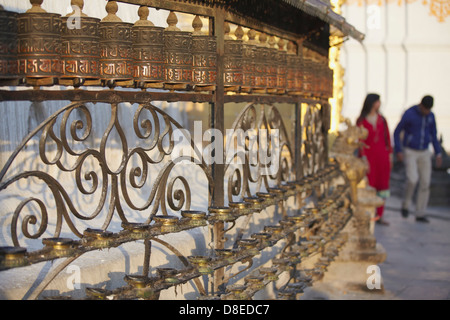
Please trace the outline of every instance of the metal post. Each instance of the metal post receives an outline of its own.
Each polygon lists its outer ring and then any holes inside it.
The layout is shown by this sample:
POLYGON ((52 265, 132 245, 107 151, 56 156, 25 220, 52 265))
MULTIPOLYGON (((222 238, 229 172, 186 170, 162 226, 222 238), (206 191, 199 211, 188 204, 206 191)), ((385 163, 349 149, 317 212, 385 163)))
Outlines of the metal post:
MULTIPOLYGON (((216 7, 214 19, 214 23, 210 23, 210 30, 217 38, 217 72, 216 89, 214 99, 214 103, 211 104, 211 113, 210 123, 212 128, 217 129, 224 133, 224 80, 223 76, 224 72, 224 18, 225 14, 223 9, 216 7)), ((224 206, 224 163, 214 163, 212 166, 212 174, 214 182, 213 205, 216 206, 224 206)), ((224 222, 219 222, 214 225, 214 244, 216 249, 223 249, 224 247, 223 239, 224 235, 224 222)), ((213 291, 216 292, 224 277, 224 269, 221 268, 214 272, 214 286, 213 291)))

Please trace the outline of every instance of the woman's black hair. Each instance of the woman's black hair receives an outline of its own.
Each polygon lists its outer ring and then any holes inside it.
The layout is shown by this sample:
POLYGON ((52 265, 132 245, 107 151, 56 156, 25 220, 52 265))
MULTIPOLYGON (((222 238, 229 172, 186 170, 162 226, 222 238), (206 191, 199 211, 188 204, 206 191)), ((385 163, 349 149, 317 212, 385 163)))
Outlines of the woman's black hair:
POLYGON ((371 94, 367 94, 367 95, 364 102, 360 115, 357 120, 357 123, 359 123, 364 120, 364 119, 370 112, 375 102, 380 100, 380 95, 373 93, 369 93, 371 94))

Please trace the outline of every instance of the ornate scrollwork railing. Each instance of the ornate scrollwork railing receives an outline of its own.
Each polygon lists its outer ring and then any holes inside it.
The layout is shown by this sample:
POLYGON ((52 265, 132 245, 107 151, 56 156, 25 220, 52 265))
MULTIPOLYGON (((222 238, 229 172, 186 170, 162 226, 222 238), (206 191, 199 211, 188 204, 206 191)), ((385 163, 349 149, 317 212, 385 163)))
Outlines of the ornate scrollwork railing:
MULTIPOLYGON (((50 116, 24 138, 0 170, 0 193, 4 223, 0 251, 0 271, 65 257, 27 297, 36 299, 64 268, 89 251, 115 247, 138 240, 144 241, 142 274, 128 274, 124 278, 127 284, 116 289, 86 288, 87 299, 158 299, 161 291, 193 279, 201 299, 247 299, 286 271, 290 276, 278 289, 278 298, 294 296, 313 281, 320 278, 345 241, 339 234, 351 216, 348 184, 342 177, 336 164, 328 160, 326 139, 329 88, 322 88, 333 79, 327 64, 326 50, 309 39, 314 30, 302 35, 271 28, 268 21, 261 23, 231 10, 220 1, 168 1, 151 3, 169 11, 168 28, 156 27, 148 20, 149 10, 143 5, 137 10, 140 20, 133 25, 122 21, 116 14, 119 8, 115 0, 106 4, 107 16, 101 21, 83 16, 99 26, 95 41, 90 34, 87 44, 104 48, 93 57, 63 51, 64 74, 36 74, 11 70, 13 78, 3 71, 0 75, 3 85, 34 86, 32 90, 0 90, 0 100, 73 101, 50 116), (224 105, 228 103, 248 103, 237 116, 225 141, 224 163, 209 163, 184 128, 164 111, 154 105, 153 101, 210 103, 210 126, 225 135, 224 105), (205 226, 204 233, 205 253, 184 257, 182 250, 159 236, 205 226), (155 276, 149 271, 152 242, 162 245, 181 260, 181 269, 157 267, 155 276), (175 11, 193 14, 194 33, 178 30, 175 11), (266 249, 274 249, 278 244, 283 248, 269 260, 273 266, 267 268, 257 264, 254 258, 266 249), (76 72, 71 67, 75 62, 84 65, 87 58, 105 66, 90 76, 82 67, 76 72), (313 267, 300 269, 300 261, 319 254, 323 257, 313 267), (295 115, 295 119, 282 118, 278 104, 286 104, 295 115), (225 275, 224 269, 239 263, 246 264, 245 269, 225 275), (57 84, 76 87, 59 90, 43 90, 38 87, 57 84), (268 220, 260 219, 264 210, 275 205, 275 212, 268 220), (203 34, 201 16, 209 16, 209 31, 203 34), (211 276, 211 291, 200 282, 200 276, 211 276), (253 217, 259 232, 250 234, 249 222, 253 217), (233 281, 247 274, 244 286, 234 286, 233 281), (107 48, 120 48, 121 59, 107 48), (292 198, 296 200, 294 208, 284 209, 292 198), (144 38, 152 35, 157 39, 150 45, 144 38), (286 123, 293 119, 292 130, 288 132, 286 123), (112 90, 93 90, 95 86, 108 87, 112 90)), ((55 31, 54 38, 60 37, 71 49, 81 40, 63 27, 62 34, 55 31)), ((16 48, 25 58, 36 59, 23 42, 16 48)), ((17 33, 14 28, 3 28, 2 40, 17 33)), ((34 11, 42 12, 41 1, 32 1, 34 11)), ((3 55, 0 60, 8 64, 15 56, 3 55)), ((126 1, 133 9, 143 1, 126 1)), ((81 10, 83 1, 70 1, 81 10)), ((209 136, 210 145, 219 143, 209 136)), ((71 13, 63 21, 73 18, 71 13)))
POLYGON ((233 196, 243 198, 253 196, 263 188, 267 191, 272 187, 279 186, 283 182, 291 181, 295 175, 293 171, 293 154, 287 131, 277 107, 269 106, 267 112, 264 105, 259 105, 259 118, 256 104, 249 104, 240 113, 232 125, 231 135, 227 137, 227 149, 225 174, 229 173, 228 184, 228 201, 233 202, 233 196))
MULTIPOLYGON (((110 104, 111 114, 108 125, 99 140, 98 147, 88 145, 94 140, 93 116, 86 104, 76 102, 64 107, 50 117, 26 137, 7 162, 0 175, 0 190, 8 192, 12 185, 35 178, 44 184, 45 188, 40 187, 41 194, 32 194, 28 197, 24 196, 27 190, 22 190, 20 195, 25 197, 14 210, 11 226, 11 239, 14 246, 19 246, 19 230, 25 238, 36 239, 42 236, 49 228, 49 208, 55 208, 56 222, 52 237, 60 237, 64 223, 75 236, 81 238, 84 234, 75 225, 74 220, 94 221, 102 212, 106 214, 99 229, 106 231, 115 215, 124 223, 130 222, 130 217, 126 214, 125 206, 142 214, 140 223, 149 224, 157 213, 168 216, 168 211, 191 210, 192 195, 188 178, 178 174, 173 177, 174 169, 179 163, 188 161, 202 170, 209 188, 213 188, 210 170, 203 161, 201 154, 192 140, 188 140, 193 151, 188 155, 174 155, 176 145, 174 131, 183 129, 181 125, 163 111, 150 104, 142 104, 137 107, 131 124, 125 124, 119 120, 120 104, 110 104), (15 165, 16 159, 37 136, 39 157, 46 170, 29 170, 8 176, 8 170, 15 165), (74 193, 86 197, 100 194, 91 213, 84 207, 80 210, 73 201, 74 193), (31 203, 37 204, 40 212, 40 222, 36 214, 25 215, 19 227, 19 217, 31 203), (72 185, 68 186, 72 181, 61 181, 52 175, 51 170, 53 166, 62 172, 69 173, 73 180, 72 185), (114 164, 108 152, 114 148, 119 149, 118 164, 114 164), (127 131, 128 135, 133 134, 137 145, 130 149, 130 142, 123 127, 133 128, 127 131), (132 190, 140 192, 139 202, 129 194, 132 190), (38 224, 40 228, 34 233, 29 232, 29 226, 38 224), (151 187, 146 197, 142 194, 143 186, 151 187), (49 204, 47 191, 55 203, 49 204), (151 170, 151 166, 160 166, 157 171, 151 170), (113 130, 118 138, 113 140, 113 130), (68 158, 73 158, 73 163, 69 164, 68 158), (78 119, 73 119, 74 115, 78 115, 78 119), (107 148, 112 142, 113 148, 107 148)), ((208 202, 212 201, 209 195, 208 202)))
POLYGON ((306 176, 315 174, 320 169, 324 167, 327 161, 326 154, 326 147, 325 142, 326 136, 323 132, 324 121, 322 111, 323 107, 315 105, 308 104, 304 117, 302 127, 303 142, 302 151, 303 174, 306 176))

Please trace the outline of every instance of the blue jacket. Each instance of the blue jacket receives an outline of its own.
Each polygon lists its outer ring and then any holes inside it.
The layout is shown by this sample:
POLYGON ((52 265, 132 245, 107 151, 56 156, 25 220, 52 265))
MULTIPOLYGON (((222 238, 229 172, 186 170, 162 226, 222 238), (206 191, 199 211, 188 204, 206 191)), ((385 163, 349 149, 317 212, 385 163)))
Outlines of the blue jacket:
POLYGON ((423 150, 428 149, 429 143, 432 143, 436 154, 441 154, 441 147, 437 137, 437 132, 435 118, 432 112, 425 116, 421 113, 419 107, 416 105, 406 110, 400 122, 395 129, 394 134, 395 152, 401 152, 404 146, 405 147, 418 150, 423 150), (400 141, 400 134, 403 130, 404 132, 403 145, 400 141))

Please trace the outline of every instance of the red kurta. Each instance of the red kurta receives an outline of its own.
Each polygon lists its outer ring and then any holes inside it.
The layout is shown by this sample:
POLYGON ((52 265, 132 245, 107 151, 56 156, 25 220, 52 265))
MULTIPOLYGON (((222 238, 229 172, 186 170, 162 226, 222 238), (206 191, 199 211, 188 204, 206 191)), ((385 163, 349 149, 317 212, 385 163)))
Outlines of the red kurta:
MULTIPOLYGON (((390 135, 387 123, 383 117, 378 115, 375 127, 366 119, 365 119, 356 125, 365 127, 368 131, 368 135, 367 139, 362 141, 366 146, 360 149, 360 155, 367 158, 369 166, 367 176, 369 185, 375 188, 379 194, 381 196, 385 198, 387 196, 389 188, 390 172, 391 168, 390 159, 390 154, 392 150, 390 135)), ((377 215, 381 217, 383 210, 383 206, 377 210, 377 215)))

